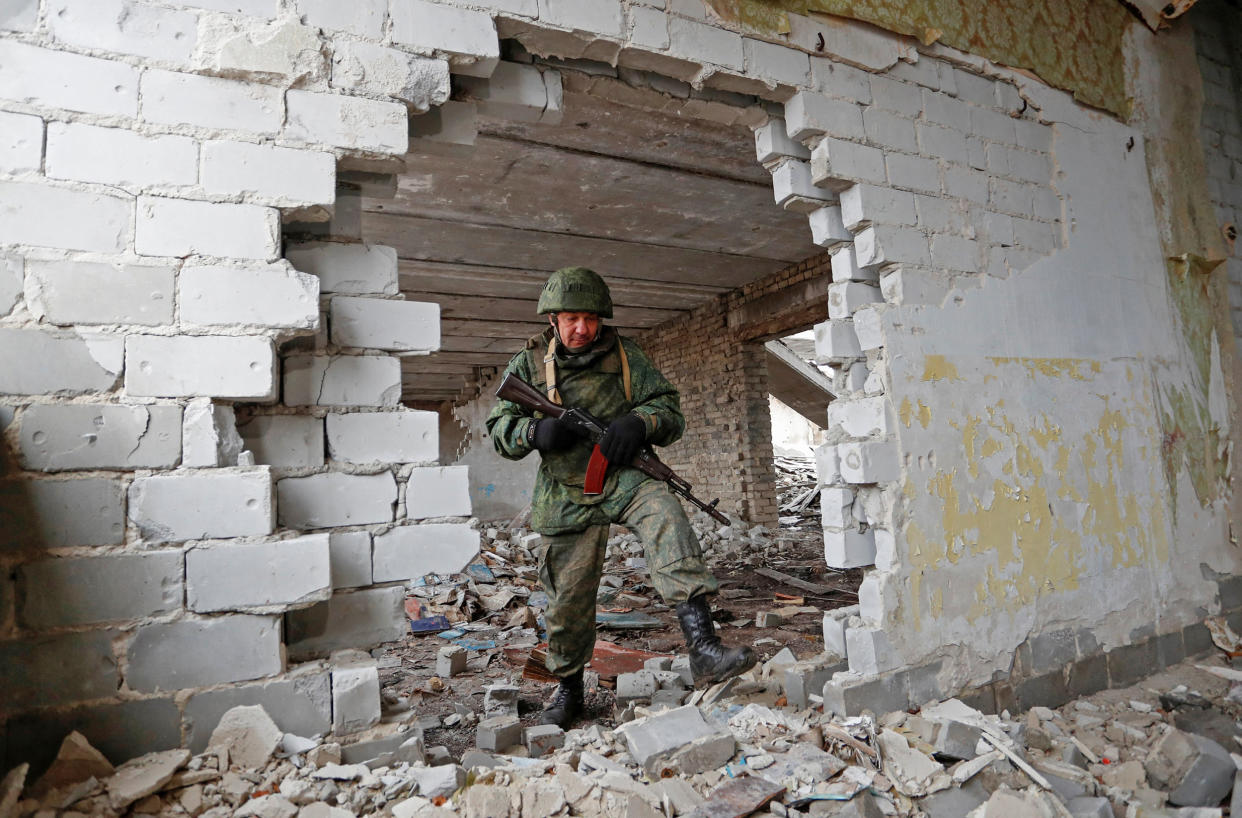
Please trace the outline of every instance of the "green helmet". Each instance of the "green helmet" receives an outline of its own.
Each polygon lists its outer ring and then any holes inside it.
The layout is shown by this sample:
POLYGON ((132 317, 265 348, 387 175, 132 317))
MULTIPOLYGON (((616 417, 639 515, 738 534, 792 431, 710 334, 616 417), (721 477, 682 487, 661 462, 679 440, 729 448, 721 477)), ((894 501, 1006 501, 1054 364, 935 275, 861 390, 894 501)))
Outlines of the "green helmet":
POLYGON ((611 318, 613 314, 612 302, 608 286, 597 273, 584 267, 566 267, 555 271, 549 278, 538 301, 537 314, 541 315, 560 312, 593 312, 603 318, 611 318))

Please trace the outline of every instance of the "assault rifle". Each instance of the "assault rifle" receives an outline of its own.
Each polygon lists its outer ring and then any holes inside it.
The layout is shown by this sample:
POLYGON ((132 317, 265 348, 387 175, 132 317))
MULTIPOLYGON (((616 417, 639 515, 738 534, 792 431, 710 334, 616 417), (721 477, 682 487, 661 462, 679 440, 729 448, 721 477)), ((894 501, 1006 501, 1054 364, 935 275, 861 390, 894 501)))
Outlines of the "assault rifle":
MULTIPOLYGON (((609 464, 597 444, 606 432, 606 425, 583 409, 563 407, 551 401, 537 389, 516 375, 511 373, 505 376, 496 392, 497 396, 526 408, 565 422, 575 433, 595 444, 587 469, 583 492, 588 495, 602 494, 605 475, 609 464)), ((691 493, 691 486, 658 458, 650 446, 644 445, 629 465, 668 485, 671 491, 705 512, 722 524, 729 525, 731 521, 717 509, 718 499, 706 504, 691 493)))

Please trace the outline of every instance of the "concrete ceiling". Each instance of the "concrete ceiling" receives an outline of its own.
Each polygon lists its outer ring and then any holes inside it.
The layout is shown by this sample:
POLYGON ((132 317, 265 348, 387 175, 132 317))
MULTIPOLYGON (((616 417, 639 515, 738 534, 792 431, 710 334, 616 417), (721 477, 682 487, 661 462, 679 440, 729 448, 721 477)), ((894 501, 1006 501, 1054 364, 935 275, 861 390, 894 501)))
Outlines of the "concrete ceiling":
POLYGON ((619 104, 582 93, 567 93, 560 125, 483 121, 474 151, 456 156, 408 154, 395 199, 364 199, 363 233, 369 241, 396 247, 400 260, 400 287, 407 298, 441 304, 442 349, 431 356, 403 358, 406 402, 442 401, 457 396, 476 366, 503 366, 524 340, 544 326, 535 315, 536 298, 549 272, 566 265, 592 266, 610 282, 616 307, 613 325, 634 332, 675 318, 718 295, 818 253, 804 215, 786 212, 773 203, 770 175, 755 161, 752 132, 745 126, 727 126, 619 104))

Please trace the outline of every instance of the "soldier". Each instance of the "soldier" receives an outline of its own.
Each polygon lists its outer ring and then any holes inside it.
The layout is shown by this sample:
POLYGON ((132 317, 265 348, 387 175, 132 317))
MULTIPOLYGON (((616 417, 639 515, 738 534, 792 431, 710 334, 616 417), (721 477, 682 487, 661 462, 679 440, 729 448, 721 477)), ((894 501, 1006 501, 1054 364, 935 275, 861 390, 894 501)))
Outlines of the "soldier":
POLYGON ((486 420, 497 452, 508 459, 520 459, 537 450, 542 456, 532 502, 531 525, 543 538, 539 577, 550 601, 545 616, 548 638, 547 667, 561 682, 540 721, 568 728, 583 708, 583 668, 592 656, 595 637, 595 605, 611 522, 624 524, 643 540, 655 590, 675 609, 689 648, 691 667, 696 683, 719 681, 740 674, 755 664, 753 650, 724 646, 715 633, 706 596, 717 591, 717 582, 705 564, 699 544, 680 503, 665 484, 628 465, 644 443, 665 447, 681 438, 685 425, 678 393, 633 341, 601 323, 613 314, 609 288, 599 275, 583 267, 568 267, 551 274, 539 298, 537 313, 549 316, 550 327, 532 339, 510 360, 506 372, 518 375, 564 406, 582 408, 608 425, 599 447, 610 463, 602 495, 587 496, 582 490, 592 446, 556 419, 538 416, 502 398, 486 420))

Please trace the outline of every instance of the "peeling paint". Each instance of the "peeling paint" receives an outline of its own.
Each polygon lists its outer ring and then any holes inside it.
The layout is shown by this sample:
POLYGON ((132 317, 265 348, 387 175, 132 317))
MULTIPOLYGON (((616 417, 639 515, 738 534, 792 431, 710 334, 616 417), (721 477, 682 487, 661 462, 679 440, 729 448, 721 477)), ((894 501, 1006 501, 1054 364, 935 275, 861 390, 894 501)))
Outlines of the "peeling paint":
POLYGON ((934 354, 924 356, 924 367, 922 381, 929 382, 943 380, 962 380, 955 365, 944 356, 934 354))

